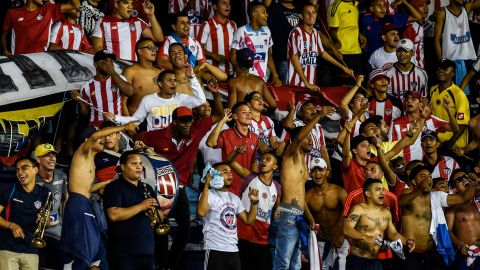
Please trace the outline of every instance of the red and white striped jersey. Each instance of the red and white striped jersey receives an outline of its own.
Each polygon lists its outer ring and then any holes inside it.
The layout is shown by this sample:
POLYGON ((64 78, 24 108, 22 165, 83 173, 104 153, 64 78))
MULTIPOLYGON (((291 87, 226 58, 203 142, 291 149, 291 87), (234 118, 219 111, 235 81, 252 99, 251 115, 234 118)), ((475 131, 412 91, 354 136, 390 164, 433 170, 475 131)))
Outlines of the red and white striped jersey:
POLYGON ((233 73, 233 69, 230 63, 229 55, 231 44, 233 40, 233 36, 235 31, 237 27, 235 22, 227 19, 225 23, 221 23, 217 17, 213 17, 208 20, 204 22, 200 28, 197 39, 204 47, 208 51, 217 54, 225 56, 225 62, 219 63, 216 61, 211 59, 207 59, 207 62, 219 68, 231 76, 233 73))
POLYGON ((414 46, 414 55, 412 58, 414 64, 421 68, 424 68, 424 27, 417 22, 413 21, 415 22, 411 22, 406 25, 403 34, 403 38, 407 38, 409 39, 413 42, 414 46))
POLYGON ((64 49, 86 51, 92 48, 92 45, 88 41, 80 25, 71 23, 65 19, 54 24, 51 31, 50 42, 57 44, 64 49))
POLYGON ((435 166, 433 171, 432 172, 432 178, 435 178, 440 177, 444 178, 447 182, 448 183, 450 179, 452 171, 456 169, 461 168, 460 167, 456 160, 451 157, 447 156, 441 156, 438 160, 437 164, 435 166))
POLYGON ((387 98, 384 100, 377 100, 372 96, 369 101, 368 112, 370 116, 378 115, 383 117, 383 118, 386 123, 386 125, 390 127, 393 121, 402 115, 402 105, 401 101, 391 96, 387 95, 387 98))
MULTIPOLYGON (((90 125, 99 126, 104 119, 102 113, 103 112, 110 112, 116 115, 121 115, 121 111, 122 97, 119 87, 115 85, 115 84, 110 76, 107 80, 101 80, 93 79, 84 84, 81 89, 81 97, 92 104, 92 105, 99 110, 90 109, 90 125)), ((120 75, 126 82, 126 78, 120 75)))
POLYGON ((102 38, 104 45, 104 49, 113 52, 118 58, 126 60, 135 61, 137 60, 135 49, 135 44, 141 37, 142 32, 149 27, 147 23, 138 17, 132 17, 126 20, 115 18, 113 14, 109 16, 106 16, 99 20, 96 25, 92 36, 102 38))
POLYGON ((385 67, 383 71, 390 79, 390 83, 388 86, 387 93, 402 100, 403 100, 403 96, 406 91, 416 92, 420 93, 422 97, 426 97, 428 89, 428 78, 427 74, 425 70, 415 65, 413 67, 409 72, 403 72, 398 69, 394 63, 385 67))
MULTIPOLYGON (((187 6, 189 0, 169 0, 169 8, 168 13, 172 14, 173 13, 179 13, 183 11, 187 6)), ((208 0, 195 0, 195 10, 200 11, 200 13, 206 15, 210 14, 210 12, 211 8, 208 0)))
MULTIPOLYGON (((311 150, 307 158, 307 169, 314 158, 324 158, 326 157, 322 157, 321 150, 321 146, 325 146, 325 142, 323 130, 321 125, 317 123, 313 129, 311 130, 310 135, 311 136, 313 145, 311 150)), ((305 124, 304 122, 298 119, 297 118, 294 122, 295 127, 304 126, 305 124)))
POLYGON ((305 86, 304 82, 300 78, 298 74, 295 70, 291 59, 294 54, 298 54, 300 63, 306 77, 311 84, 316 84, 316 73, 317 59, 324 51, 320 38, 319 32, 313 28, 311 34, 305 31, 303 24, 291 30, 288 41, 288 61, 289 65, 288 70, 288 81, 290 85, 305 86))
MULTIPOLYGON (((389 141, 397 141, 405 137, 408 130, 410 126, 410 121, 406 115, 401 117, 394 120, 389 132, 389 141)), ((404 148, 403 153, 405 164, 413 160, 421 160, 423 157, 423 151, 421 145, 420 135, 413 144, 404 148)), ((438 133, 448 125, 448 122, 437 117, 431 115, 426 118, 423 130, 432 130, 438 133)))
MULTIPOLYGON (((206 60, 204 56, 203 50, 200 44, 196 39, 189 37, 185 38, 187 39, 180 39, 184 46, 188 47, 188 48, 196 58, 196 62, 198 63, 203 62, 207 61, 206 60)), ((170 35, 166 37, 164 42, 160 48, 157 55, 157 59, 159 57, 167 58, 167 60, 169 56, 168 52, 170 45, 170 44, 177 43, 177 41, 170 35)))
POLYGON ((240 27, 235 31, 233 40, 231 46, 232 49, 239 50, 244 48, 248 48, 255 54, 253 66, 249 71, 250 74, 256 75, 267 81, 268 77, 267 74, 269 51, 270 47, 273 46, 273 42, 269 28, 263 25, 258 31, 253 30, 249 24, 240 27))
POLYGON ((274 124, 272 120, 272 119, 267 116, 261 114, 259 122, 258 120, 258 122, 254 119, 252 119, 252 121, 249 127, 249 129, 253 132, 258 136, 260 141, 264 142, 265 144, 270 145, 269 140, 269 138, 276 135, 274 128, 274 124))

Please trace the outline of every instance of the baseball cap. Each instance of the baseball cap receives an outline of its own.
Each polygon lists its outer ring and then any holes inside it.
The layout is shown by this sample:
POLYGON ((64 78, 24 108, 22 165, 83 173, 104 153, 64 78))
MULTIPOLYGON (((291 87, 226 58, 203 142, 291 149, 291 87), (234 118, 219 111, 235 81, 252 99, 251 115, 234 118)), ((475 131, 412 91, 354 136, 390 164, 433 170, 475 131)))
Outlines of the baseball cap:
POLYGON ((94 63, 100 61, 104 60, 109 59, 115 60, 116 59, 116 55, 113 53, 109 51, 105 50, 102 50, 95 53, 93 60, 94 63))
POLYGON ((438 141, 438 137, 436 133, 434 132, 436 131, 431 130, 427 130, 423 132, 421 137, 421 141, 422 141, 426 138, 432 138, 438 141))
POLYGON ((373 70, 369 75, 369 80, 368 82, 369 84, 374 82, 379 79, 383 77, 387 79, 390 83, 390 78, 380 69, 375 69, 377 70, 373 70))
POLYGON ((415 91, 409 91, 411 90, 407 91, 406 91, 404 95, 404 99, 405 98, 410 95, 413 96, 413 97, 421 100, 422 98, 421 94, 420 93, 415 91))
POLYGON ((398 28, 393 24, 389 23, 385 23, 382 28, 381 33, 381 35, 384 35, 390 31, 394 30, 398 30, 398 28))
POLYGON ((180 106, 175 109, 172 114, 172 119, 175 120, 179 119, 178 120, 183 122, 185 121, 189 121, 193 119, 193 115, 191 109, 188 109, 190 108, 184 106, 180 106))
POLYGON ((402 39, 397 43, 397 49, 402 49, 406 51, 410 51, 413 50, 414 46, 412 41, 410 39, 406 38, 402 39))
POLYGON ((413 7, 417 8, 425 5, 429 5, 430 4, 430 0, 411 0, 410 3, 413 7))
POLYGON ((247 48, 244 48, 236 51, 236 56, 237 62, 240 66, 245 67, 252 67, 254 62, 255 55, 251 50, 247 48))
POLYGON ((456 68, 456 63, 451 60, 448 59, 444 59, 439 63, 438 67, 442 68, 446 68, 451 67, 454 69, 456 68))
POLYGON ((306 94, 303 94, 299 100, 299 101, 296 106, 296 112, 298 113, 305 104, 310 103, 314 104, 316 107, 319 103, 319 98, 308 93, 304 93, 306 94))
POLYGON ((319 167, 319 168, 323 169, 327 168, 327 164, 325 160, 321 158, 316 158, 312 160, 309 165, 309 170, 312 171, 315 167, 319 167))
POLYGON ((35 157, 40 157, 48 154, 52 152, 53 152, 57 154, 59 153, 55 150, 53 145, 51 144, 45 143, 47 144, 42 144, 38 145, 35 149, 35 157))

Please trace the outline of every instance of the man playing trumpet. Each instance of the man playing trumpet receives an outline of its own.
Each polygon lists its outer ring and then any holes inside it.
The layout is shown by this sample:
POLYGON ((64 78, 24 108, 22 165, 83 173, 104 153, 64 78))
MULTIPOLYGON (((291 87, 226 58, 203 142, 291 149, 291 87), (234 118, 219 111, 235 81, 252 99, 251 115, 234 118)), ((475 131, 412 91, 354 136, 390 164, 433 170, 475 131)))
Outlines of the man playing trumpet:
POLYGON ((30 158, 20 158, 16 164, 16 174, 19 182, 7 188, 4 192, 0 192, 0 269, 38 269, 39 258, 37 249, 32 243, 34 236, 33 234, 37 226, 37 217, 45 202, 49 192, 48 188, 36 185, 35 179, 38 172, 38 165, 36 161, 30 158))
POLYGON ((163 218, 162 212, 157 208, 158 204, 152 188, 150 185, 141 182, 141 176, 143 172, 143 168, 141 158, 139 152, 135 150, 130 150, 123 153, 120 158, 120 178, 106 186, 103 196, 103 200, 105 211, 108 217, 109 225, 109 240, 108 247, 114 260, 109 260, 112 269, 138 269, 155 270, 154 245, 154 230, 151 225, 159 226, 163 218), (156 215, 152 214, 156 211, 156 215))

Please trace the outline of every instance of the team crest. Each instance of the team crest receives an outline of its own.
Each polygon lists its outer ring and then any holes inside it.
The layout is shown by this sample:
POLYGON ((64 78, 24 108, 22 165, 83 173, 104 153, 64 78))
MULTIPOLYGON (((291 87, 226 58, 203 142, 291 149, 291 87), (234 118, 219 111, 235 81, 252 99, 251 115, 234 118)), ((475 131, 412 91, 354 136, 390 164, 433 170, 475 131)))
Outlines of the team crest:
POLYGON ((416 81, 413 81, 410 83, 411 87, 412 90, 416 88, 418 84, 416 81))
POLYGON ((298 16, 292 15, 291 15, 287 17, 287 20, 289 24, 293 27, 297 27, 300 21, 298 16))
POLYGON ((196 48, 195 49, 195 45, 194 47, 193 45, 189 47, 190 51, 194 52, 196 48))
POLYGON ((449 167, 445 167, 443 170, 445 174, 450 175, 451 173, 451 169, 449 167))
POLYGON ((392 109, 388 108, 385 110, 385 114, 389 116, 391 116, 392 112, 392 109))
POLYGON ((463 120, 464 118, 464 113, 458 113, 458 117, 456 117, 460 120, 463 120))
POLYGON ((36 201, 34 202, 34 206, 36 209, 40 209, 42 205, 42 202, 38 201, 36 201))
POLYGON ((228 230, 232 230, 236 228, 236 220, 235 209, 229 206, 228 206, 221 212, 220 216, 220 220, 224 227, 228 229, 228 230))
POLYGON ((262 198, 266 200, 268 197, 267 193, 265 192, 262 193, 262 198))
POLYGON ((136 29, 135 24, 129 24, 129 27, 132 32, 136 31, 136 29))
POLYGON ((173 198, 176 192, 176 175, 173 166, 169 165, 164 167, 156 168, 158 191, 161 195, 167 198, 173 198))
POLYGON ((255 149, 255 145, 254 144, 250 144, 252 145, 250 146, 252 151, 255 149))
POLYGON ((39 21, 43 19, 43 15, 42 14, 38 14, 36 18, 36 20, 38 20, 39 21))

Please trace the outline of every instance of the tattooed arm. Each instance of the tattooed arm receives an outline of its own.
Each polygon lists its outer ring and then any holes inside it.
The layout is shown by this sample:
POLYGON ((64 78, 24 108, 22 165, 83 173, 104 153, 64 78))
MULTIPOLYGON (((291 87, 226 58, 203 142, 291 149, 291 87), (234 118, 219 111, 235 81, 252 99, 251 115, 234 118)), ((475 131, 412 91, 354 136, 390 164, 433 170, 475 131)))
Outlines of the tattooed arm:
POLYGON ((351 210, 350 214, 348 216, 346 222, 345 220, 343 231, 345 236, 353 240, 360 240, 364 241, 373 245, 375 244, 375 237, 373 236, 369 236, 355 229, 361 218, 363 214, 364 214, 361 206, 359 205, 355 205, 351 210))

